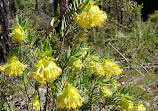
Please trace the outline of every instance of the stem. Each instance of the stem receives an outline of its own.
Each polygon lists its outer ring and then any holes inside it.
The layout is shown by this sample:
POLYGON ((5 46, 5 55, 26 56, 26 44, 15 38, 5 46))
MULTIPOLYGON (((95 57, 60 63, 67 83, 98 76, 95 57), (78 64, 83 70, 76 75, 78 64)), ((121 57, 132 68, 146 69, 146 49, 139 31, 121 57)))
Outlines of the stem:
POLYGON ((93 110, 92 105, 93 95, 95 87, 95 85, 92 89, 92 91, 90 97, 90 111, 92 111, 93 110))
MULTIPOLYGON (((40 100, 40 96, 39 89, 39 84, 38 87, 37 91, 39 99, 39 103, 41 103, 40 100)), ((42 111, 41 108, 41 104, 40 105, 40 111, 42 111)))
POLYGON ((63 37, 61 37, 61 42, 59 50, 59 58, 61 54, 61 51, 63 43, 63 37))
POLYGON ((23 86, 24 84, 25 95, 27 100, 25 101, 27 101, 27 105, 29 105, 29 99, 27 90, 26 85, 24 80, 23 86))
POLYGON ((48 110, 47 109, 48 97, 48 83, 46 84, 47 88, 47 91, 45 97, 46 95, 46 99, 44 107, 44 111, 48 110))

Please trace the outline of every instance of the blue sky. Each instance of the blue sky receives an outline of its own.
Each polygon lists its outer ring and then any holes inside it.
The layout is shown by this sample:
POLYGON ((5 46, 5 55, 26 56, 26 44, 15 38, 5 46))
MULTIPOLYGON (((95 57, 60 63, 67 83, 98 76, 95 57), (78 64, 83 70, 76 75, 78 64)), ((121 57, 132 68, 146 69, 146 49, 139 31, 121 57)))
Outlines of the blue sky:
POLYGON ((50 0, 50 2, 53 2, 53 0, 50 0))

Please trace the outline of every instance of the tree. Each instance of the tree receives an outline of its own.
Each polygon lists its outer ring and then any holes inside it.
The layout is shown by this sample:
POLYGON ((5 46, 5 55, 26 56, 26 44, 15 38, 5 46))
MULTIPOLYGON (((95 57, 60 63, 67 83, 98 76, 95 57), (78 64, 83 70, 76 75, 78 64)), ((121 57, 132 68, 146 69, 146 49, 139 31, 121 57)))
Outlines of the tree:
POLYGON ((9 24, 9 1, 7 0, 0 0, 0 62, 6 61, 5 60, 5 56, 9 54, 11 50, 11 43, 12 45, 11 39, 8 34, 9 34, 9 28, 8 30, 9 24))
POLYGON ((59 30, 61 26, 61 23, 63 16, 65 13, 67 9, 69 4, 72 3, 73 0, 54 0, 54 12, 55 14, 59 3, 60 10, 60 14, 59 18, 60 22, 58 28, 57 26, 56 30, 59 34, 59 30))

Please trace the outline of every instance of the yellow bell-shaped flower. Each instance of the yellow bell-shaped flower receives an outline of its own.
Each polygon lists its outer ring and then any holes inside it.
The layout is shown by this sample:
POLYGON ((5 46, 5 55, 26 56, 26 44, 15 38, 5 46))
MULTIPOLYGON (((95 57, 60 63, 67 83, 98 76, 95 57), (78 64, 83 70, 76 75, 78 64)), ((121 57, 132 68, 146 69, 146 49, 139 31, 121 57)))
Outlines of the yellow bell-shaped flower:
POLYGON ((10 33, 10 38, 11 36, 13 40, 17 42, 19 42, 23 41, 26 37, 26 35, 22 26, 18 25, 20 26, 17 26, 13 27, 13 30, 11 34, 10 33))
POLYGON ((22 64, 19 60, 18 62, 18 60, 15 56, 11 58, 9 62, 5 63, 4 66, 0 66, 0 71, 2 71, 5 75, 10 76, 20 76, 23 72, 27 66, 27 65, 22 64))
POLYGON ((93 61, 90 61, 87 67, 87 71, 92 74, 94 73, 96 77, 97 76, 104 76, 104 70, 101 64, 98 62, 91 60, 93 61))
POLYGON ((131 111, 133 108, 133 102, 129 100, 128 100, 125 98, 123 98, 120 102, 121 110, 124 111, 131 111))
POLYGON ((79 58, 73 57, 72 56, 72 60, 70 66, 72 69, 72 70, 76 71, 80 71, 83 66, 84 66, 82 62, 79 58))
POLYGON ((134 107, 134 111, 146 111, 146 109, 143 104, 138 104, 134 107))
POLYGON ((32 99, 30 104, 29 102, 28 109, 38 110, 39 111, 40 109, 40 103, 38 97, 37 96, 34 100, 32 99))
POLYGON ((109 59, 108 59, 106 60, 105 60, 103 64, 104 70, 107 76, 109 77, 113 76, 117 76, 121 74, 123 70, 119 68, 121 67, 120 66, 113 62, 109 59))
POLYGON ((70 86, 67 86, 61 93, 58 97, 57 102, 57 106, 60 108, 68 108, 66 109, 71 108, 78 108, 76 107, 81 106, 83 101, 84 101, 81 97, 78 90, 74 87, 70 86))
POLYGON ((102 97, 107 98, 111 96, 112 94, 112 92, 110 88, 106 86, 101 86, 100 88, 100 92, 101 96, 104 96, 102 97))
POLYGON ((96 26, 101 26, 101 25, 107 18, 107 16, 105 12, 99 9, 99 8, 96 4, 95 6, 93 1, 92 3, 88 4, 83 11, 79 14, 74 15, 74 19, 77 24, 78 22, 78 25, 84 28, 90 28, 96 26))
POLYGON ((37 64, 35 66, 34 70, 30 73, 28 73, 28 76, 33 77, 31 78, 37 79, 35 80, 42 84, 46 84, 47 81, 48 83, 50 79, 51 79, 55 80, 57 76, 59 76, 62 71, 60 67, 58 67, 53 61, 52 62, 53 58, 44 58, 40 60, 39 60, 37 64))

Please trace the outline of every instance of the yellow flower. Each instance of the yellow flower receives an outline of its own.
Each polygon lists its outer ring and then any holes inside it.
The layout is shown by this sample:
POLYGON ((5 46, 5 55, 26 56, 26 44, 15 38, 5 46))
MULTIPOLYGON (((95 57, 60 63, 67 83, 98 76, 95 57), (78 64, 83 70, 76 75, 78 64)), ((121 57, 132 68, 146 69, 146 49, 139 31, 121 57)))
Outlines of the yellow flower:
POLYGON ((22 64, 19 60, 18 62, 18 60, 15 56, 11 58, 9 62, 7 62, 4 66, 0 66, 0 69, 5 75, 10 76, 20 76, 23 72, 27 66, 27 65, 22 64))
POLYGON ((107 16, 105 12, 99 9, 100 8, 96 5, 92 5, 95 3, 91 2, 93 3, 88 4, 83 11, 79 14, 74 15, 74 18, 75 22, 79 24, 79 26, 83 27, 84 28, 90 28, 96 26, 101 26, 102 22, 104 22, 107 18, 107 16))
POLYGON ((40 60, 39 60, 37 64, 35 66, 34 70, 30 73, 28 73, 28 77, 29 76, 35 79, 40 83, 42 84, 46 84, 47 81, 48 83, 50 79, 51 79, 55 80, 57 76, 59 76, 62 71, 60 67, 58 67, 53 61, 52 62, 53 58, 44 58, 40 60))
POLYGON ((81 60, 80 59, 73 56, 71 58, 70 66, 72 69, 72 70, 76 71, 80 71, 83 66, 84 66, 81 60))
POLYGON ((17 26, 13 27, 13 31, 10 35, 14 41, 19 42, 23 41, 26 37, 26 35, 22 26, 18 25, 20 26, 17 26))
POLYGON ((120 102, 121 110, 124 111, 131 111, 133 107, 133 102, 129 100, 128 100, 125 98, 123 98, 120 102))
POLYGON ((143 104, 137 104, 134 109, 134 111, 146 111, 146 109, 143 104))
POLYGON ((84 63, 88 72, 92 74, 95 74, 95 76, 104 76, 105 75, 103 67, 101 63, 100 62, 96 62, 100 60, 98 57, 93 57, 89 55, 85 60, 84 63))
POLYGON ((104 70, 102 66, 99 62, 96 62, 92 60, 93 61, 90 61, 87 67, 87 71, 92 74, 94 73, 96 76, 104 76, 104 70))
POLYGON ((76 107, 81 106, 83 101, 84 101, 81 97, 78 90, 74 87, 70 86, 67 86, 61 93, 58 97, 57 102, 58 107, 63 108, 78 108, 76 107))
POLYGON ((104 96, 102 97, 107 98, 111 96, 112 94, 112 92, 110 88, 106 86, 101 86, 100 88, 100 92, 101 96, 104 96))
POLYGON ((30 104, 29 102, 28 109, 38 110, 39 111, 40 109, 40 103, 38 97, 37 96, 34 100, 32 99, 30 104))
POLYGON ((104 70, 108 77, 120 75, 121 74, 123 70, 119 68, 120 66, 113 62, 109 59, 105 60, 103 64, 104 70))

